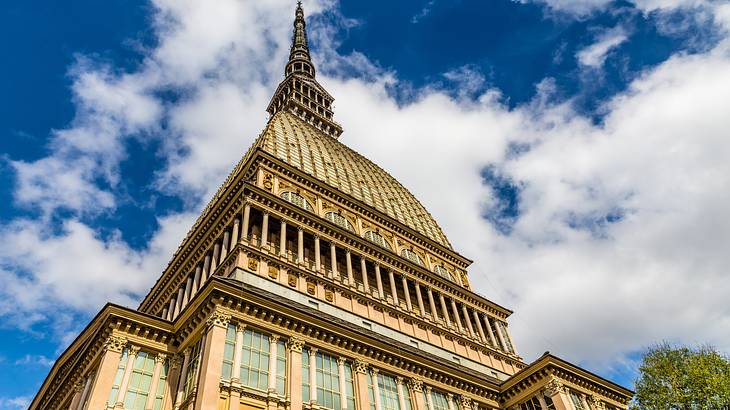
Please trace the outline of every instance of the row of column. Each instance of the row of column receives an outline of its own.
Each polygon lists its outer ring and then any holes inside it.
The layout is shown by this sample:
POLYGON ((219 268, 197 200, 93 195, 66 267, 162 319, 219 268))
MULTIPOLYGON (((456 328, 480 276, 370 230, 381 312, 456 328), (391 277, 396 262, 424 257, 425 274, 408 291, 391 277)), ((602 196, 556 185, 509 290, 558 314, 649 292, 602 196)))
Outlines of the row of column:
MULTIPOLYGON (((505 322, 500 321, 463 304, 459 307, 454 299, 449 298, 448 304, 443 294, 434 295, 434 291, 426 285, 426 291, 432 320, 458 331, 458 332, 508 353, 515 353, 505 322), (440 314, 436 306, 435 296, 438 298, 441 309, 440 314)), ((389 290, 393 305, 400 308, 404 307, 408 312, 415 313, 410 292, 411 282, 416 292, 415 298, 418 305, 418 312, 422 317, 427 318, 421 287, 425 286, 400 274, 400 282, 405 306, 401 305, 395 271, 387 269, 389 290)), ((373 261, 378 299, 388 302, 380 265, 377 261, 373 261)), ((340 278, 337 260, 337 245, 330 241, 330 269, 327 273, 328 278, 340 278)), ((355 287, 355 270, 353 266, 351 250, 345 249, 345 264, 347 284, 355 287)), ((360 254, 360 279, 367 294, 371 295, 366 258, 360 254)), ((316 273, 322 271, 321 256, 321 241, 319 235, 314 234, 314 269, 316 273)), ((298 227, 297 262, 304 263, 304 232, 302 226, 298 227)), ((263 211, 262 224, 261 245, 267 247, 268 241, 269 212, 263 211)), ((280 245, 279 249, 282 256, 286 256, 287 222, 281 219, 280 245)), ((250 208, 247 204, 244 209, 244 233, 248 228, 246 215, 250 213, 250 208)))

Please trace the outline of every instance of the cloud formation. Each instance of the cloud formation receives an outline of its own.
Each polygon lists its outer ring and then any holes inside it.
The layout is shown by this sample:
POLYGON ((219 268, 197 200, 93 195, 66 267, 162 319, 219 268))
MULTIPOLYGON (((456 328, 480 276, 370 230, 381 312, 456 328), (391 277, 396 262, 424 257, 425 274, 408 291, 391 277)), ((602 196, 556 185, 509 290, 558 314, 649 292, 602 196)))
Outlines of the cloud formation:
MULTIPOLYGON (((722 309, 730 289, 726 276, 730 227, 724 213, 730 206, 730 146, 725 135, 730 126, 722 101, 730 100, 730 57, 726 40, 702 55, 677 55, 634 81, 627 91, 607 102, 605 119, 600 126, 572 111, 569 104, 551 104, 549 80, 540 84, 538 94, 532 102, 510 110, 498 89, 482 91, 483 79, 466 68, 444 73, 446 79, 461 84, 469 93, 449 93, 434 86, 415 91, 413 100, 399 104, 387 91, 399 81, 396 73, 382 70, 360 53, 338 55, 333 31, 315 23, 309 26, 318 51, 315 59, 324 85, 337 99, 336 118, 346 129, 341 140, 382 166, 409 187, 439 221, 457 250, 476 261, 469 274, 478 292, 516 311, 511 323, 518 348, 528 361, 547 349, 604 370, 646 344, 660 339, 712 343, 730 352, 730 313, 722 309), (486 168, 516 192, 516 216, 507 222, 510 230, 498 230, 487 216, 504 205, 484 174, 486 168)), ((42 211, 40 218, 16 220, 0 226, 0 241, 14 245, 0 250, 2 282, 0 316, 16 325, 54 319, 64 311, 91 314, 108 300, 133 306, 158 276, 202 206, 265 124, 264 108, 282 73, 291 31, 291 3, 287 1, 258 2, 218 1, 213 5, 192 1, 156 0, 155 22, 160 41, 137 71, 125 74, 89 61, 80 61, 73 72, 77 117, 68 129, 54 132, 49 156, 34 162, 14 162, 17 180, 16 203, 42 211), (161 216, 158 229, 143 250, 133 249, 117 235, 102 237, 84 217, 99 212, 113 213, 118 201, 114 188, 121 178, 119 164, 126 156, 125 143, 134 138, 162 140, 153 188, 185 199, 185 213, 161 216), (72 211, 55 230, 44 222, 59 209, 72 211), (167 91, 179 96, 171 103, 158 96, 167 91)), ((597 68, 620 36, 601 40, 582 59, 597 68)), ((728 6, 711 8, 717 21, 730 21, 728 6)), ((309 16, 336 3, 305 3, 309 16)))
POLYGON ((619 26, 601 33, 593 44, 582 49, 577 52, 576 57, 581 65, 592 68, 598 68, 602 66, 610 51, 616 48, 628 39, 628 37, 624 29, 619 26))

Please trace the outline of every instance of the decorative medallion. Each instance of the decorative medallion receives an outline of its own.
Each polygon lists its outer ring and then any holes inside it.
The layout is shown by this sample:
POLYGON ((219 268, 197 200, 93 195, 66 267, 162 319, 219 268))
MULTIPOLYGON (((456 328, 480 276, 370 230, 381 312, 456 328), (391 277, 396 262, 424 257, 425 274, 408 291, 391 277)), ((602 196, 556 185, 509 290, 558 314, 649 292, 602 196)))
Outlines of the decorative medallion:
POLYGON ((335 292, 332 291, 332 289, 325 289, 324 294, 324 299, 328 302, 333 302, 335 299, 335 292))
POLYGON ((288 285, 292 287, 296 287, 297 285, 298 279, 298 275, 295 274, 290 272, 288 275, 288 285))
POLYGON ((312 295, 314 295, 316 292, 316 286, 315 282, 311 281, 307 281, 307 292, 312 295))
POLYGON ((252 257, 249 257, 248 262, 248 268, 250 271, 257 272, 258 268, 258 260, 252 257))
POLYGON ((263 184, 264 188, 269 191, 273 192, 273 187, 274 183, 273 182, 273 175, 268 173, 264 174, 263 184))
POLYGON ((269 265, 268 268, 268 276, 273 279, 277 279, 278 277, 278 273, 279 271, 277 267, 272 265, 269 265))

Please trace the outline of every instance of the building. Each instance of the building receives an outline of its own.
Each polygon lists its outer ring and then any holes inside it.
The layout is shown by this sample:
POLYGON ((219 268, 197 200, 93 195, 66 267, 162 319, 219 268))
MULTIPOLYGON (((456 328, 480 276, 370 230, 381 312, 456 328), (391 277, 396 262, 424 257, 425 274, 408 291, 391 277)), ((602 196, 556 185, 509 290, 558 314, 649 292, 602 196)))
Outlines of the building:
POLYGON ((511 311, 471 291, 467 271, 471 261, 455 251, 434 219, 412 194, 385 171, 338 141, 342 128, 333 119, 333 98, 317 81, 308 48, 302 5, 296 8, 293 43, 284 78, 267 107, 271 120, 237 165, 187 235, 162 274, 136 311, 108 303, 57 360, 29 408, 33 409, 235 410, 240 409, 456 410, 507 409, 576 410, 625 409, 632 392, 547 353, 529 365, 520 358, 509 331, 508 321, 511 311))

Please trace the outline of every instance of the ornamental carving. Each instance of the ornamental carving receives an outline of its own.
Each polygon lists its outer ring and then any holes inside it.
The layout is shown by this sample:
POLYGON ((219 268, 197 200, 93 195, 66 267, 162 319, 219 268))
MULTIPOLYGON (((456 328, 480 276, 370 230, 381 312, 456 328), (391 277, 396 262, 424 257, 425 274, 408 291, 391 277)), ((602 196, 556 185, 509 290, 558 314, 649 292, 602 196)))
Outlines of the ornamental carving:
POLYGON ((551 397, 556 395, 564 391, 564 387, 562 383, 557 379, 556 378, 552 378, 547 384, 545 387, 545 395, 551 397))
POLYGON ((254 258, 250 257, 249 256, 248 263, 248 269, 255 272, 258 270, 258 260, 254 258))
POLYGON ((279 271, 277 267, 272 265, 269 265, 268 268, 268 276, 273 279, 277 279, 278 277, 278 271, 279 271))
POLYGON ((588 400, 592 406, 592 408, 599 410, 602 410, 606 408, 604 403, 595 395, 588 396, 588 400))
POLYGON ((73 388, 75 392, 81 392, 85 386, 85 380, 83 379, 77 379, 75 383, 74 384, 73 388))
POLYGON ((292 287, 296 287, 297 286, 298 276, 295 274, 290 272, 288 275, 288 285, 292 287))
POLYGON ((367 362, 360 360, 355 360, 354 364, 354 368, 357 373, 359 373, 366 374, 369 366, 367 362))
POLYGON ((301 339, 295 336, 291 337, 290 337, 287 343, 287 348, 292 351, 295 352, 301 353, 304 346, 304 341, 301 339))
POLYGON ((167 357, 167 355, 163 353, 158 353, 156 357, 155 358, 155 362, 158 363, 164 363, 167 357))
POLYGON ((135 356, 140 352, 141 348, 141 347, 133 345, 129 345, 128 347, 129 355, 131 356, 135 356))
POLYGON ((423 391, 423 384, 422 380, 418 379, 413 379, 413 378, 408 381, 408 389, 414 392, 419 393, 423 391))
POLYGON ((121 353, 126 345, 127 341, 126 337, 114 335, 110 335, 104 343, 104 349, 110 351, 121 353))
POLYGON ((176 354, 171 357, 169 362, 169 366, 171 370, 175 369, 180 368, 181 365, 183 360, 183 356, 180 354, 176 354))
POLYGON ((263 181, 263 187, 267 190, 273 192, 273 188, 274 184, 273 179, 273 175, 271 174, 266 173, 264 176, 263 181))
POLYGON ((334 293, 332 290, 328 289, 326 289, 325 292, 325 300, 328 302, 333 302, 334 300, 334 293))
POLYGON ((307 281, 307 291, 310 295, 314 295, 316 292, 316 286, 315 282, 309 281, 307 281))
POLYGON ((224 312, 220 310, 216 309, 211 314, 206 321, 207 327, 218 326, 218 327, 227 328, 231 318, 231 315, 224 312))
POLYGON ((465 396, 461 395, 459 399, 460 401, 461 407, 459 407, 463 410, 472 410, 472 400, 469 398, 465 396))

